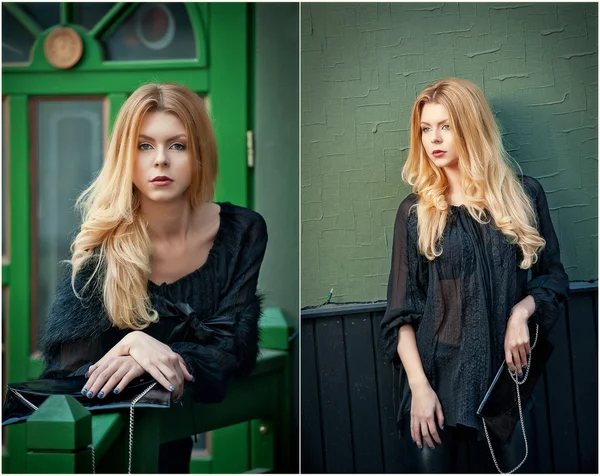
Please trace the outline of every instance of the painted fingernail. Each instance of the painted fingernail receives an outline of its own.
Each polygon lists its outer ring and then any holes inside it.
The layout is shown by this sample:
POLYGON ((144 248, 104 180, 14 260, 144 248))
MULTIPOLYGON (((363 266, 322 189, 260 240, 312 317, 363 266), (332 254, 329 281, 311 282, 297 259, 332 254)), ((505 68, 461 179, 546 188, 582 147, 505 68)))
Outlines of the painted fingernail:
POLYGON ((175 387, 171 385, 169 388, 170 391, 174 391, 175 389, 175 387))
POLYGON ((519 379, 522 379, 524 375, 522 374, 524 373, 519 373, 519 379))
POLYGON ((194 376, 192 376, 192 378, 191 382, 195 382, 195 380, 196 380, 194 376))
POLYGON ((85 378, 88 378, 89 374, 87 371, 84 375, 85 378))
POLYGON ((117 388, 116 387, 113 391, 113 393, 118 394, 119 393, 119 389, 117 388))
POLYGON ((418 445, 417 445, 419 449, 419 451, 422 451, 422 447, 418 445))
POLYGON ((92 398, 93 397, 93 393, 91 390, 87 395, 88 398, 92 398))
POLYGON ((97 396, 97 398, 101 398, 100 399, 104 397, 104 392, 101 391, 97 396))
POLYGON ((443 432, 444 430, 444 424, 442 424, 441 429, 443 432))
POLYGON ((81 392, 82 395, 86 395, 87 391, 88 390, 84 388, 81 392))

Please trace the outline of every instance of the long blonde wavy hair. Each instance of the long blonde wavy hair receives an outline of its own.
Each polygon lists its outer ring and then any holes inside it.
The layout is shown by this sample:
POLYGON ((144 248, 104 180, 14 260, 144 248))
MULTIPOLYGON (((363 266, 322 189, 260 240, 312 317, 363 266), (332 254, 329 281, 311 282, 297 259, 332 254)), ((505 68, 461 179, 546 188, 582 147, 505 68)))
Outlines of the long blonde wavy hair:
POLYGON ((458 165, 462 178, 462 191, 465 197, 467 210, 480 223, 488 223, 491 217, 498 228, 508 238, 510 243, 519 246, 522 252, 521 269, 528 269, 537 261, 540 250, 546 245, 536 228, 536 214, 511 164, 520 169, 504 149, 499 129, 481 89, 471 82, 463 79, 447 78, 436 82, 422 91, 415 101, 411 116, 410 151, 402 172, 402 178, 412 186, 413 193, 418 195, 417 213, 418 219, 418 243, 421 253, 431 261, 442 254, 442 235, 446 225, 449 207, 445 197, 449 184, 443 171, 430 160, 422 144, 421 116, 424 105, 430 103, 442 104, 448 111, 450 125, 458 157, 458 165))
POLYGON ((189 153, 192 163, 192 177, 191 184, 186 193, 192 208, 213 199, 215 181, 217 173, 217 150, 212 125, 201 99, 193 92, 178 83, 145 84, 131 94, 119 112, 101 171, 92 183, 77 199, 76 206, 82 217, 81 229, 71 246, 71 261, 72 269, 71 284, 74 292, 81 299, 75 288, 76 273, 89 263, 94 263, 94 272, 82 289, 88 288, 95 279, 97 292, 101 288, 104 304, 110 321, 118 328, 140 330, 158 320, 157 312, 153 309, 148 295, 147 286, 151 270, 152 248, 147 222, 141 214, 139 192, 133 184, 133 168, 137 153, 138 137, 142 122, 146 114, 157 111, 173 114, 185 125, 189 153))

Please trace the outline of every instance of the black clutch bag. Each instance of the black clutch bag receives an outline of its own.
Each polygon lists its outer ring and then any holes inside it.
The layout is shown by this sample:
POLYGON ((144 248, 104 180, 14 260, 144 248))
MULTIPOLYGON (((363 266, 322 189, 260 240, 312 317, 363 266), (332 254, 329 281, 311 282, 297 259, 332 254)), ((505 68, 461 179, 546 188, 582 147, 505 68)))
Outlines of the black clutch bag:
POLYGON ((45 379, 9 384, 3 407, 2 426, 23 422, 51 395, 70 395, 80 402, 89 412, 96 413, 102 411, 109 411, 121 408, 130 408, 133 402, 136 407, 151 407, 166 408, 170 406, 171 393, 157 384, 153 378, 146 376, 139 377, 133 380, 118 395, 111 392, 101 399, 97 398, 90 399, 81 394, 81 390, 86 382, 86 378, 82 376, 51 379, 45 379))
MULTIPOLYGON (((162 387, 152 378, 143 376, 132 380, 119 394, 109 393, 102 399, 94 398, 90 399, 80 393, 87 380, 84 376, 51 379, 45 379, 19 383, 9 384, 3 407, 3 426, 15 423, 24 422, 50 395, 70 395, 80 402, 89 412, 96 413, 123 408, 129 408, 129 454, 128 473, 131 474, 133 443, 134 421, 134 407, 170 408, 171 393, 162 387)), ((95 467, 94 448, 90 445, 92 453, 92 463, 93 473, 95 473, 95 467)))
MULTIPOLYGON (((548 360, 553 350, 552 344, 546 339, 539 336, 539 326, 535 324, 535 338, 528 361, 528 367, 522 380, 518 379, 517 374, 510 371, 504 361, 482 401, 476 413, 482 420, 489 447, 498 472, 502 472, 498 466, 492 446, 488 431, 494 434, 502 443, 506 443, 513 432, 518 421, 522 419, 522 407, 529 400, 538 381, 544 371, 548 360)), ((527 441, 524 426, 522 424, 523 434, 526 447, 525 458, 513 471, 517 470, 526 460, 528 453, 527 441)))

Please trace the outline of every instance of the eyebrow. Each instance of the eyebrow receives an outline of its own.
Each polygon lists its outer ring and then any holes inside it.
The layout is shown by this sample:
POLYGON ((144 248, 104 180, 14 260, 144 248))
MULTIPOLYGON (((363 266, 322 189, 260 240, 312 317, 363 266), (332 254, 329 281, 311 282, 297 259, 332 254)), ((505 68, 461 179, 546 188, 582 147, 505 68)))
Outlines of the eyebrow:
MULTIPOLYGON (((184 134, 179 134, 177 135, 169 138, 165 141, 168 142, 173 141, 173 140, 181 138, 186 138, 186 135, 184 134)), ((149 141, 154 141, 154 138, 151 137, 143 134, 140 134, 139 137, 140 139, 151 140, 149 141)))
MULTIPOLYGON (((438 125, 442 123, 449 122, 449 120, 447 119, 445 119, 441 121, 436 124, 437 125, 438 125)), ((426 125, 430 125, 430 124, 424 121, 421 121, 421 124, 426 125)))

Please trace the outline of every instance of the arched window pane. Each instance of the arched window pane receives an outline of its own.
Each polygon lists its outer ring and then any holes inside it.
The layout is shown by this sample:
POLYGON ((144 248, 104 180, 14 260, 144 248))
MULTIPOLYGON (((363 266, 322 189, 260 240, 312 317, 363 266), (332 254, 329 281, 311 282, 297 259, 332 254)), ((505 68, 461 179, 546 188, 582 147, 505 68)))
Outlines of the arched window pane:
POLYGON ((112 61, 160 60, 187 59, 196 59, 196 50, 193 31, 184 3, 144 3, 138 7, 112 35, 105 41, 106 59, 112 61))
POLYGON ((12 63, 29 63, 30 59, 30 53, 35 40, 34 36, 3 6, 2 9, 2 60, 3 64, 12 63))
POLYGON ((60 23, 60 10, 58 2, 46 3, 29 3, 21 2, 17 4, 19 8, 30 16, 38 25, 43 30, 45 30, 60 23))
POLYGON ((80 2, 71 4, 75 7, 75 22, 87 29, 90 30, 105 16, 116 3, 117 2, 101 2, 103 3, 94 2, 84 3, 80 2))

